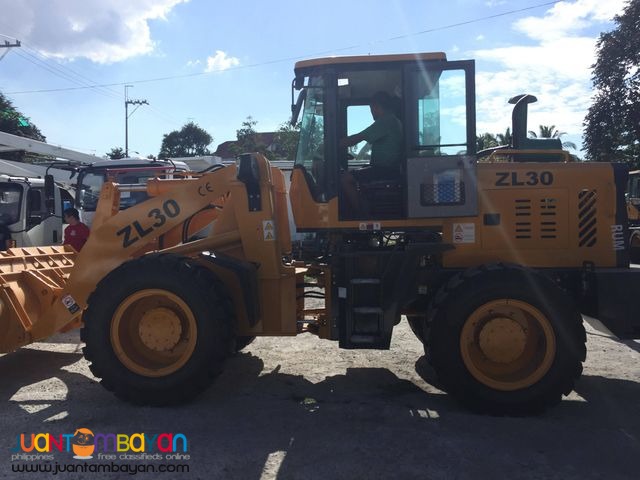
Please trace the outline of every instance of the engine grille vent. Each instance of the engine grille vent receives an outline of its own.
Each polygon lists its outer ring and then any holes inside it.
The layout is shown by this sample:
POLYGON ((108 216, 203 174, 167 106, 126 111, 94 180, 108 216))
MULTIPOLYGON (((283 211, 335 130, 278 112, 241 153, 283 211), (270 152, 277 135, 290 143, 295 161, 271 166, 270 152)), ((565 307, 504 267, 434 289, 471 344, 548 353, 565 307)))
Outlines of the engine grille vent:
POLYGON ((521 240, 533 239, 538 240, 557 238, 558 231, 557 220, 558 199, 554 198, 540 198, 538 199, 515 199, 515 238, 521 240))
POLYGON ((532 239, 532 230, 531 221, 526 217, 531 217, 532 213, 532 203, 530 199, 516 199, 515 202, 516 230, 516 239, 532 239))
POLYGON ((557 236, 557 199, 553 198, 542 198, 540 201, 540 213, 541 217, 540 230, 540 239, 555 239, 557 236))

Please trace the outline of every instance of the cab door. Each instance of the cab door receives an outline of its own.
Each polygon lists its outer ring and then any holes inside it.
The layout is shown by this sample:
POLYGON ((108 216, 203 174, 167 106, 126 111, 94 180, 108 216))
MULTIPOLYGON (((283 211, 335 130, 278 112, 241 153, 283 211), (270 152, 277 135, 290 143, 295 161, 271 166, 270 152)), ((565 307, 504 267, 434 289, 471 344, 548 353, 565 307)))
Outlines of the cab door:
POLYGON ((435 62, 408 66, 405 70, 405 138, 408 153, 406 174, 408 218, 428 218, 473 216, 477 214, 477 190, 475 148, 475 107, 474 62, 470 61, 454 62, 435 62))
POLYGON ((61 243, 61 219, 53 215, 48 215, 45 202, 44 189, 40 187, 32 187, 27 190, 26 201, 26 231, 24 237, 24 246, 41 246, 61 243))

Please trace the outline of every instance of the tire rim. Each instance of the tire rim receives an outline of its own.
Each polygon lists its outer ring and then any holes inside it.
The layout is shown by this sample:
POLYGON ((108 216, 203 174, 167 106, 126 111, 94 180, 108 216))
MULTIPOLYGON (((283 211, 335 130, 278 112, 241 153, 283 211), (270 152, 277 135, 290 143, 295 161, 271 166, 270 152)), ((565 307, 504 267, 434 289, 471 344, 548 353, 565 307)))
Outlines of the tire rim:
POLYGON ((460 343, 462 358, 467 369, 476 380, 493 389, 504 391, 512 391, 526 388, 538 382, 549 370, 555 357, 556 345, 554 331, 547 317, 539 310, 526 302, 509 299, 500 299, 483 304, 469 316, 462 329, 460 343))
POLYGON ((135 373, 148 377, 161 377, 174 373, 186 364, 194 352, 197 338, 197 327, 194 314, 188 306, 181 298, 169 291, 158 289, 145 289, 128 296, 116 309, 111 323, 110 338, 115 354, 125 367, 135 373))

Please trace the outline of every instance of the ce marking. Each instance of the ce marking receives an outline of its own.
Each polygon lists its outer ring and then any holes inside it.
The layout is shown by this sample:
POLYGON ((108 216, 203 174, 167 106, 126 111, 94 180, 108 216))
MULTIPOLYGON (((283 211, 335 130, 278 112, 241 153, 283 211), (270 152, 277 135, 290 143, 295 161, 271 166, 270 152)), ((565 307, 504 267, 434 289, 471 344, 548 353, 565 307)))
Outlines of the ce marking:
POLYGON ((201 185, 198 189, 198 194, 201 196, 207 196, 207 193, 212 193, 213 189, 209 181, 205 185, 201 185))

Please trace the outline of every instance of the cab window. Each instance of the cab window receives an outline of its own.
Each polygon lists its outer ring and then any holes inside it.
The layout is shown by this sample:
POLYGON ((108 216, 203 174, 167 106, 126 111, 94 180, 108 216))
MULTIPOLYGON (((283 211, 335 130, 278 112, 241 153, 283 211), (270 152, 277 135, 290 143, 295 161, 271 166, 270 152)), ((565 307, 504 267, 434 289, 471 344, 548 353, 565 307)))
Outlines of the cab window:
POLYGON ((420 69, 412 72, 411 79, 413 95, 411 106, 413 110, 413 122, 412 143, 420 156, 463 155, 468 153, 467 104, 465 70, 438 70, 420 69))
POLYGON ((326 193, 325 158, 324 139, 325 135, 324 126, 324 82, 322 77, 311 77, 306 88, 306 97, 302 115, 300 136, 295 164, 303 167, 313 196, 318 200, 326 193))
MULTIPOLYGON (((351 105, 347 107, 347 135, 350 136, 358 133, 365 129, 372 123, 372 119, 369 105, 351 105)), ((348 148, 348 166, 349 170, 369 165, 371 156, 371 145, 365 141, 361 142, 348 148)))

